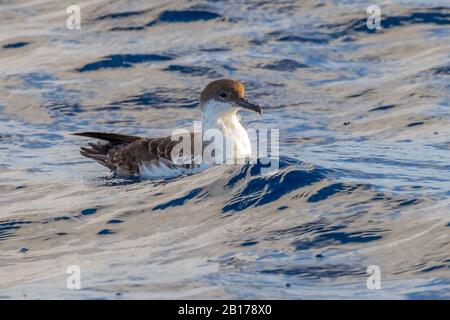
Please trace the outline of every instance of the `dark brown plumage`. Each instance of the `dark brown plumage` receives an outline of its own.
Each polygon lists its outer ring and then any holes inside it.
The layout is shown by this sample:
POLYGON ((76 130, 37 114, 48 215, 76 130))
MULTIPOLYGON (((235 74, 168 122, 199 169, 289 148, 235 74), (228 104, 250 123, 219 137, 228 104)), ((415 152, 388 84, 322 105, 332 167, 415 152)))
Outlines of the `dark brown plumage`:
MULTIPOLYGON (((88 143, 89 147, 81 147, 80 154, 86 157, 92 159, 114 171, 121 175, 130 175, 139 174, 139 165, 145 163, 157 165, 163 163, 169 167, 180 166, 173 163, 171 155, 173 148, 179 141, 172 141, 171 137, 155 138, 142 138, 137 136, 133 136, 110 133, 96 132, 81 132, 73 135, 88 137, 98 139, 105 142, 92 143, 88 143)), ((192 150, 194 147, 194 135, 190 134, 191 144, 192 150)), ((192 165, 184 164, 183 167, 192 167, 192 165)), ((190 153, 193 154, 193 149, 190 153)))

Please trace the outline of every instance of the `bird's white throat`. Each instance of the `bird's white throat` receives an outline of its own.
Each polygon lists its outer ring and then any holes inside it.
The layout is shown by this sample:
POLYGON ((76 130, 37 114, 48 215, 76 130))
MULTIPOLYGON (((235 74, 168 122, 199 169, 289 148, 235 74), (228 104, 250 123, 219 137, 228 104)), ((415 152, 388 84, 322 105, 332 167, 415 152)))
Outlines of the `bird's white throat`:
MULTIPOLYGON (((208 135, 208 131, 212 131, 216 130, 220 131, 223 137, 224 145, 229 146, 234 145, 234 153, 230 152, 228 147, 223 154, 226 154, 226 158, 229 159, 235 158, 242 159, 251 156, 252 152, 251 147, 251 143, 247 132, 240 122, 237 112, 241 109, 240 108, 213 100, 208 102, 203 106, 202 119, 202 130, 204 135, 208 135)), ((220 148, 220 144, 215 147, 220 148)))

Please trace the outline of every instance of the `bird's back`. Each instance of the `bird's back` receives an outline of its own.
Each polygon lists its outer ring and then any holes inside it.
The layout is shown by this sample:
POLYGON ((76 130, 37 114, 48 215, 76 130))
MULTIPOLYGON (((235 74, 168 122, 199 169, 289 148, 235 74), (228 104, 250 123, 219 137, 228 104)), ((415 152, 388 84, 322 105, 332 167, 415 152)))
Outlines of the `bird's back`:
MULTIPOLYGON (((146 167, 154 165, 155 166, 163 165, 170 168, 180 166, 173 163, 172 158, 172 153, 173 149, 180 141, 172 141, 171 137, 155 138, 142 138, 142 137, 100 132, 84 132, 74 134, 76 135, 98 139, 103 141, 95 143, 88 143, 89 147, 81 147, 80 153, 86 157, 94 160, 121 175, 130 175, 139 174, 140 168, 145 163, 146 167)), ((190 134, 190 139, 193 140, 193 134, 190 134)), ((189 165, 182 165, 186 167, 189 165)))

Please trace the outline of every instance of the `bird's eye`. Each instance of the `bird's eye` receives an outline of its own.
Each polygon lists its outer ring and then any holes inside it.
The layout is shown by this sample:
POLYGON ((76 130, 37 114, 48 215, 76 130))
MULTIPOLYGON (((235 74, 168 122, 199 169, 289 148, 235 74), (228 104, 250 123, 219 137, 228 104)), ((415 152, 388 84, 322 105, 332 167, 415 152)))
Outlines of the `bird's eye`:
POLYGON ((227 93, 226 92, 222 92, 218 95, 222 98, 226 98, 227 97, 227 93))

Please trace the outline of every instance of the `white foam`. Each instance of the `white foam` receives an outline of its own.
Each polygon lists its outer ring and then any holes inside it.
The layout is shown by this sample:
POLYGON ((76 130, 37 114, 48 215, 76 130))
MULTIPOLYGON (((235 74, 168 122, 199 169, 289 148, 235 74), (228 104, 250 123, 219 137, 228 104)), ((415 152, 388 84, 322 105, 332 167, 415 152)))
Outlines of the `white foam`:
POLYGON ((183 175, 187 175, 199 172, 204 170, 210 167, 206 164, 197 165, 192 168, 174 167, 170 167, 161 162, 157 164, 153 163, 144 163, 140 164, 139 169, 140 177, 146 179, 164 179, 171 178, 183 175))

